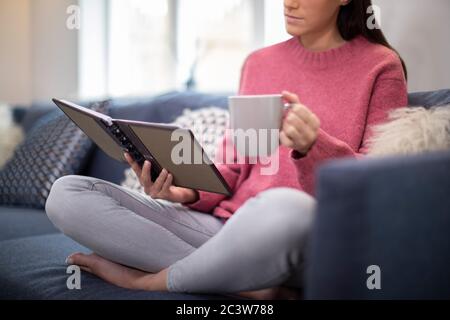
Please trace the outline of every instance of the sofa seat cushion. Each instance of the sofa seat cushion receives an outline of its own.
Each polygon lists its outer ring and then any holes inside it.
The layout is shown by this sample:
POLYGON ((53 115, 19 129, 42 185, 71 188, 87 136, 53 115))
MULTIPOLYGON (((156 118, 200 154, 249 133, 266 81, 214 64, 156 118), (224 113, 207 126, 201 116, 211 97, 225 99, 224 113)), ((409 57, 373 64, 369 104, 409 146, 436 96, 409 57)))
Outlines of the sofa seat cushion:
POLYGON ((90 251, 62 234, 54 234, 3 241, 0 242, 0 289, 0 299, 116 299, 171 299, 175 300, 182 299, 217 299, 221 296, 209 295, 196 295, 172 293, 138 291, 123 289, 110 284, 86 272, 81 271, 81 289, 68 289, 66 283, 72 273, 66 273, 67 267, 65 260, 68 255, 76 251, 88 253, 90 251))
POLYGON ((0 206, 0 241, 46 234, 57 233, 58 231, 52 224, 43 210, 37 209, 22 208, 16 207, 0 206))

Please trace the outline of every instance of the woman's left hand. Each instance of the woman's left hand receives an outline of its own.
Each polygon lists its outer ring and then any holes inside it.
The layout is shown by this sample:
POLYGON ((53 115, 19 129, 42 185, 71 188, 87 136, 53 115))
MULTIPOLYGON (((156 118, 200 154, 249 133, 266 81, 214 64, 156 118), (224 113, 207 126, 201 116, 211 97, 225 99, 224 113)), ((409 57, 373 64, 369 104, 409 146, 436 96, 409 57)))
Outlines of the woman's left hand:
POLYGON ((292 106, 283 121, 280 133, 280 140, 281 144, 289 148, 291 148, 297 151, 303 155, 306 155, 309 150, 317 139, 320 126, 320 121, 318 117, 305 106, 301 104, 297 95, 284 90, 282 93, 284 99, 292 105, 292 106))

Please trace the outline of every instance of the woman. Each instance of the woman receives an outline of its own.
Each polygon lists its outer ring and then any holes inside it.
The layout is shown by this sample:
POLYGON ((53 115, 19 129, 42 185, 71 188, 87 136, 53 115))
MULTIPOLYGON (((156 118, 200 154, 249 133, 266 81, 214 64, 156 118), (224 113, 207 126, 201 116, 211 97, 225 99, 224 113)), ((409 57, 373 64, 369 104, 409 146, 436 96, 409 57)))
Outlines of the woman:
POLYGON ((253 298, 273 298, 302 287, 304 251, 314 212, 314 171, 324 160, 343 157, 357 157, 365 153, 372 126, 384 120, 388 110, 407 105, 406 71, 400 58, 387 42, 380 29, 369 29, 366 25, 369 0, 284 0, 284 9, 287 32, 294 37, 286 41, 254 52, 245 60, 241 75, 239 94, 269 94, 282 92, 285 100, 294 105, 284 117, 280 134, 279 169, 275 175, 260 175, 260 164, 222 164, 217 167, 233 190, 231 197, 171 186, 172 176, 165 169, 153 184, 150 180, 150 163, 145 163, 142 170, 127 156, 128 161, 138 176, 148 196, 144 196, 108 182, 88 177, 68 176, 58 179, 54 184, 46 204, 47 214, 54 224, 66 234, 96 253, 88 255, 77 253, 69 256, 67 261, 112 283, 126 288, 163 291, 234 293, 253 298))

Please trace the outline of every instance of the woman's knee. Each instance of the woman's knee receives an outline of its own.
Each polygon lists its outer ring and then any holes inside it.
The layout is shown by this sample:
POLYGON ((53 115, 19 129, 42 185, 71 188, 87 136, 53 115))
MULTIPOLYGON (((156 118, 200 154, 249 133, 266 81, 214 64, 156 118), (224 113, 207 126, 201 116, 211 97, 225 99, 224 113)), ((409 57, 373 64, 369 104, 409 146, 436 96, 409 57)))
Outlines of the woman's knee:
POLYGON ((270 217, 274 216, 275 217, 283 216, 285 220, 291 219, 297 221, 300 215, 311 216, 315 210, 316 204, 316 200, 308 194, 302 191, 291 188, 283 187, 273 188, 261 192, 256 195, 255 200, 261 208, 267 208, 263 212, 270 217))
POLYGON ((49 218, 60 230, 64 229, 64 225, 72 215, 72 211, 80 212, 80 208, 77 207, 77 194, 81 191, 88 190, 91 188, 92 178, 76 175, 67 175, 57 179, 53 184, 51 188, 45 204, 45 210, 49 218))
POLYGON ((313 221, 316 204, 315 199, 304 192, 290 188, 273 188, 259 193, 255 198, 258 209, 255 217, 255 228, 268 229, 263 232, 272 235, 267 238, 277 239, 281 246, 293 246, 297 247, 305 243, 311 228, 313 221))
POLYGON ((313 197, 306 193, 302 191, 296 189, 284 187, 274 188, 268 189, 257 194, 256 198, 269 206, 280 207, 284 208, 283 212, 298 212, 299 210, 305 212, 313 212, 315 209, 316 201, 313 197))

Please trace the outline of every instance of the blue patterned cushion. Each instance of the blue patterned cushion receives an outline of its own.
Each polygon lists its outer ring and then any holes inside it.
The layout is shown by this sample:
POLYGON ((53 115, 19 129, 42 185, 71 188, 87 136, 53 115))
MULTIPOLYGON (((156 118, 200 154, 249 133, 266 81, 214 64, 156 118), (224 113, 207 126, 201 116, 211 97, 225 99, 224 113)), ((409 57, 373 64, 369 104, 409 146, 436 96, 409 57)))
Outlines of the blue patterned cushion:
MULTIPOLYGON (((28 207, 43 209, 51 187, 54 181, 61 176, 78 173, 83 169, 94 146, 92 142, 61 110, 57 109, 39 119, 27 135, 25 140, 16 150, 13 157, 0 172, 0 204, 5 205, 28 207)), ((107 114, 109 101, 91 104, 91 109, 107 114)))

